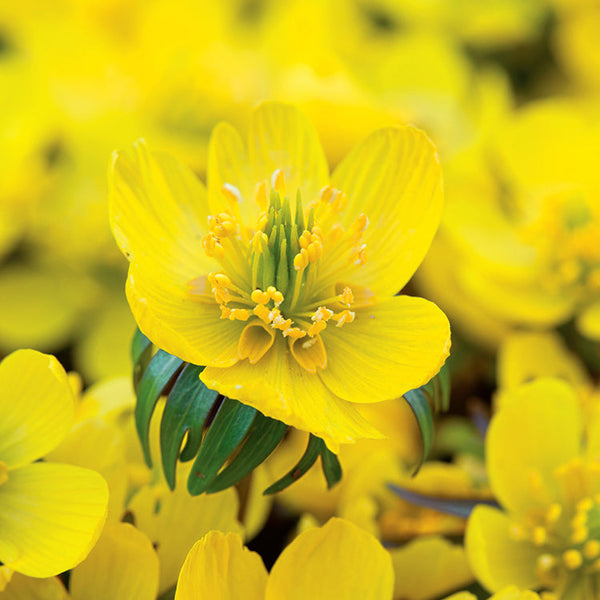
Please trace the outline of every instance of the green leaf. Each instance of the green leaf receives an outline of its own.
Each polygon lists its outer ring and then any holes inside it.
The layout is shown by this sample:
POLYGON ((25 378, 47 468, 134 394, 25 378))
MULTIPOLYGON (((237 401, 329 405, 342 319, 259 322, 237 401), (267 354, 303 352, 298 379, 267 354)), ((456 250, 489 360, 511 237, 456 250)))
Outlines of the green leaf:
POLYGON ((152 356, 153 348, 151 341, 137 328, 132 341, 131 348, 132 365, 134 365, 133 376, 133 382, 134 390, 137 392, 139 386, 139 382, 152 356))
POLYGON ((342 467, 336 455, 327 448, 325 444, 323 444, 323 449, 321 453, 321 459, 322 467, 327 483, 328 489, 330 489, 342 479, 342 467))
POLYGON ((137 394, 137 400, 135 412, 136 427, 146 462, 150 468, 152 463, 149 440, 149 431, 151 419, 158 400, 183 363, 182 360, 160 349, 152 358, 140 379, 137 394))
POLYGON ((197 495, 205 491, 215 478, 218 472, 225 462, 244 438, 250 427, 257 411, 253 408, 231 399, 225 398, 207 432, 188 479, 188 491, 193 495, 197 495))
POLYGON ((262 494, 269 495, 281 491, 289 486, 300 478, 310 469, 324 449, 326 449, 325 444, 323 440, 311 434, 305 451, 299 462, 284 476, 266 489, 262 494))
POLYGON ((420 463, 417 465, 414 475, 418 472, 421 466, 430 453, 433 442, 433 435, 434 431, 433 416, 428 397, 421 387, 406 393, 404 397, 411 408, 416 418, 421 433, 423 446, 423 451, 420 463))
POLYGON ((222 470, 207 489, 207 493, 214 493, 236 484, 248 475, 270 455, 282 439, 287 429, 287 425, 279 421, 266 417, 259 412, 257 412, 250 428, 245 442, 237 455, 227 467, 222 470))
POLYGON ((448 369, 446 365, 444 365, 435 377, 432 378, 428 383, 421 387, 427 394, 435 412, 445 412, 449 409, 450 403, 450 378, 448 369))
POLYGON ((185 364, 167 398, 161 422, 160 433, 160 441, 163 471, 168 484, 171 489, 175 489, 176 466, 178 458, 183 462, 194 457, 199 450, 202 439, 203 426, 219 393, 209 389, 200 381, 199 376, 204 368, 190 364, 185 364), (187 441, 180 457, 181 444, 187 432, 187 441))

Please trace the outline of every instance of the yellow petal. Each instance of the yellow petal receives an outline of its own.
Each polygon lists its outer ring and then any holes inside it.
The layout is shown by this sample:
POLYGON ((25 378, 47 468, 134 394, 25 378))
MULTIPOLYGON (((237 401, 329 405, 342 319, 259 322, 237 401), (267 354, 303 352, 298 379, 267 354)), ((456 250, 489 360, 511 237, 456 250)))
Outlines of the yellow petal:
POLYGON ((525 323, 529 325, 554 325, 567 319, 573 308, 574 298, 560 295, 552 295, 542 290, 537 282, 527 286, 507 285, 504 281, 496 279, 476 268, 468 265, 458 270, 458 282, 468 296, 487 310, 493 317, 505 320, 511 323, 525 323))
POLYGON ((47 460, 74 465, 94 470, 100 474, 107 482, 109 489, 108 519, 120 520, 125 510, 125 499, 128 487, 127 468, 124 442, 121 431, 114 425, 110 425, 99 418, 95 418, 76 424, 58 447, 45 456, 47 460))
POLYGON ((510 586, 493 595, 489 600, 540 600, 540 596, 536 593, 532 591, 526 590, 524 591, 520 590, 515 586, 510 586))
POLYGON ((524 383, 539 377, 555 377, 563 379, 576 386, 589 385, 589 378, 581 362, 570 352, 557 334, 550 332, 541 333, 527 332, 515 332, 505 339, 500 349, 498 357, 498 384, 501 389, 513 389, 524 383))
POLYGON ((272 187, 272 174, 278 169, 282 169, 286 192, 294 209, 297 189, 300 190, 304 207, 316 198, 320 189, 328 184, 328 168, 325 156, 315 130, 303 113, 294 106, 276 102, 268 102, 263 104, 253 113, 250 127, 248 152, 253 176, 252 185, 266 180, 268 195, 272 187))
POLYGON ((268 575, 260 556, 244 547, 240 536, 233 533, 226 534, 219 531, 211 531, 195 544, 187 555, 178 579, 175 600, 197 600, 201 598, 207 598, 235 600, 263 600, 268 575))
POLYGON ((583 310, 578 316, 576 322, 577 328, 582 334, 591 339, 596 341, 600 341, 600 302, 595 302, 583 309, 583 310))
POLYGON ((473 576, 469 568, 464 550, 462 545, 454 545, 443 538, 435 536, 419 538, 400 548, 390 549, 395 575, 395 585, 394 598, 405 598, 409 600, 426 600, 439 597, 443 594, 461 587, 465 586, 473 580, 473 576))
POLYGON ((219 123, 214 129, 211 135, 208 152, 207 175, 208 196, 211 214, 217 214, 228 208, 221 188, 226 184, 235 187, 240 193, 241 197, 239 205, 240 213, 245 224, 253 225, 260 210, 254 199, 256 181, 252 181, 252 175, 245 145, 237 131, 227 123, 219 123))
POLYGON ((450 326, 444 314, 432 303, 420 298, 405 296, 396 296, 377 303, 373 306, 357 309, 354 321, 339 328, 330 326, 321 333, 328 356, 327 367, 317 373, 323 382, 333 393, 350 402, 376 402, 397 398, 406 392, 424 384, 439 371, 449 353, 450 343, 450 326))
POLYGON ((15 573, 6 588, 0 595, 1 600, 69 600, 69 595, 58 578, 38 579, 25 576, 18 573, 15 573))
POLYGON ((561 501, 558 484, 554 474, 555 469, 578 455, 581 444, 583 429, 581 412, 577 398, 569 384, 557 379, 542 379, 523 385, 512 393, 510 398, 492 420, 486 439, 487 467, 491 488, 503 506, 518 513, 536 507, 545 506, 554 501, 561 501))
POLYGON ((140 531, 129 523, 108 524, 97 543, 90 553, 87 559, 72 571, 70 581, 70 588, 72 600, 155 600, 158 590, 159 565, 157 556, 149 539, 140 531))
POLYGON ((132 500, 128 508, 133 512, 137 527, 147 535, 156 547, 160 562, 160 582, 159 589, 161 593, 175 584, 186 555, 192 545, 210 530, 215 529, 222 531, 241 532, 241 526, 237 520, 238 502, 236 491, 232 488, 216 494, 193 497, 189 495, 184 481, 181 477, 175 491, 171 492, 163 485, 152 488, 146 485, 132 500))
POLYGON ((9 582, 10 582, 14 572, 3 564, 0 568, 0 591, 4 591, 9 582))
POLYGON ((254 407, 266 415, 323 438, 331 449, 336 452, 340 443, 349 443, 363 437, 376 438, 381 436, 358 412, 351 404, 334 395, 321 381, 318 374, 310 373, 300 366, 289 352, 286 341, 280 336, 276 336, 275 342, 267 354, 253 366, 244 360, 227 369, 208 367, 201 373, 201 379, 209 388, 214 389, 227 396, 254 407))
POLYGON ((344 519, 333 518, 321 528, 312 528, 304 531, 283 551, 273 567, 267 585, 265 600, 304 600, 308 598, 335 598, 341 600, 391 600, 394 586, 394 577, 390 555, 383 548, 376 538, 344 519))
POLYGON ((434 146, 424 133, 411 127, 381 129, 370 136, 344 159, 332 175, 332 184, 347 194, 348 202, 342 216, 343 225, 348 227, 361 212, 369 217, 369 225, 363 235, 363 242, 367 244, 368 263, 353 273, 352 281, 365 286, 380 294, 394 294, 404 286, 425 256, 441 218, 443 199, 440 164, 434 146))
POLYGON ((134 316, 140 328, 155 344, 169 352, 196 364, 233 364, 237 359, 237 343, 242 328, 240 324, 221 319, 217 303, 195 301, 188 292, 187 283, 201 275, 218 268, 217 263, 207 257, 202 247, 202 237, 206 233, 208 208, 205 191, 195 176, 170 157, 148 152, 143 142, 137 142, 133 156, 119 153, 114 160, 111 183, 111 220, 114 234, 120 247, 131 263, 127 285, 127 296, 134 316))
POLYGON ((31 350, 18 350, 5 358, 0 364, 0 412, 3 416, 0 420, 0 459, 11 469, 28 463, 39 458, 56 446, 67 435, 73 421, 74 401, 65 371, 54 357, 31 350))
POLYGON ((306 370, 311 373, 316 373, 317 369, 325 369, 327 365, 327 355, 323 341, 319 334, 311 338, 302 338, 290 340, 289 345, 290 351, 295 360, 306 370))
POLYGON ((135 265, 131 265, 126 290, 128 300, 135 318, 141 330, 159 347, 193 364, 228 367, 238 361, 238 342, 245 325, 242 321, 222 320, 218 304, 210 302, 204 303, 191 300, 184 285, 170 284, 164 272, 157 270, 151 273, 140 273, 135 265))
POLYGON ((536 563, 539 552, 533 544, 514 541, 509 535, 510 521, 508 517, 499 510, 487 506, 479 505, 473 511, 468 522, 465 541, 467 554, 472 569, 477 579, 490 591, 497 591, 508 585, 516 585, 523 588, 534 588, 538 586, 536 574, 536 563))
POLYGON ((255 364, 269 350, 273 343, 275 336, 275 331, 267 326, 259 320, 255 320, 245 326, 240 337, 238 347, 238 356, 240 360, 248 359, 251 364, 255 364))
POLYGON ((55 575, 73 567, 84 559, 96 541, 105 519, 108 496, 107 485, 100 475, 90 470, 68 465, 59 465, 47 463, 35 463, 11 471, 7 482, 0 487, 0 560, 12 569, 31 576, 46 577, 55 575))
POLYGON ((114 235, 122 251, 130 261, 149 269, 173 270, 172 278, 186 281, 202 272, 202 267, 212 265, 202 249, 201 238, 207 231, 208 204, 204 187, 192 172, 167 155, 150 152, 142 139, 134 144, 133 152, 120 152, 115 154, 110 175, 110 216, 114 235))

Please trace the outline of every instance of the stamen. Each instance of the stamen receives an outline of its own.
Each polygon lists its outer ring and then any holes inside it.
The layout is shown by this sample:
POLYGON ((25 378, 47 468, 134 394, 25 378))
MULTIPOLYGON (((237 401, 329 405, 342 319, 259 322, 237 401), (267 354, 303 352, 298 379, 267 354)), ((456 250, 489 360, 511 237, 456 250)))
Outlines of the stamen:
POLYGON ((271 176, 271 187, 282 195, 284 195, 286 190, 285 185, 284 174, 282 169, 276 169, 271 176))
POLYGON ((575 570, 579 568, 583 563, 583 558, 581 554, 578 550, 573 549, 569 549, 562 554, 563 561, 566 567, 570 570, 575 570))

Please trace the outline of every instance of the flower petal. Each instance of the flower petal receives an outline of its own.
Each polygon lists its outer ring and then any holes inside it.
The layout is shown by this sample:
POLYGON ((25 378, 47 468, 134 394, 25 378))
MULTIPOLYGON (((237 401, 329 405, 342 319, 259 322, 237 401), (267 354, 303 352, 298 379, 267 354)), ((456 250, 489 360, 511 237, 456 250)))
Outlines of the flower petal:
POLYGON ((132 311, 141 330, 159 347, 187 361, 199 364, 229 365, 237 361, 237 343, 242 327, 237 323, 221 320, 217 303, 195 300, 188 292, 187 283, 210 270, 217 269, 217 263, 207 257, 202 247, 202 238, 206 230, 206 217, 209 211, 204 188, 192 173, 167 156, 150 153, 142 142, 137 142, 134 156, 117 154, 113 165, 111 195, 111 218, 114 234, 122 250, 131 262, 127 287, 127 295, 132 311))
MULTIPOLYGON (((156 547, 160 563, 160 582, 159 589, 161 593, 175 584, 186 554, 193 543, 212 529, 226 531, 241 532, 241 526, 237 520, 238 502, 236 491, 232 488, 216 494, 193 497, 189 495, 185 485, 179 484, 172 493, 163 485, 152 488, 146 485, 132 500, 128 508, 134 513, 136 526, 147 535, 156 547)), ((182 481, 181 473, 178 479, 182 481)))
POLYGON ((70 589, 72 600, 131 600, 155 600, 158 592, 159 565, 157 556, 149 539, 139 530, 127 523, 119 523, 106 526, 98 542, 89 554, 88 558, 73 570, 70 579, 70 589))
POLYGON ((251 600, 263 600, 268 574, 260 556, 244 547, 241 537, 237 534, 231 533, 226 534, 219 531, 210 531, 192 547, 185 560, 178 579, 175 600, 197 600, 201 598, 223 598, 251 600))
POLYGON ((133 152, 115 152, 110 177, 110 213, 113 232, 119 247, 131 262, 146 270, 156 269, 169 275, 170 281, 183 283, 203 272, 208 271, 215 262, 209 260, 202 248, 202 238, 207 232, 207 216, 209 212, 205 189, 195 175, 170 156, 149 152, 144 140, 135 143, 133 152))
POLYGON ((559 485, 554 473, 555 469, 579 455, 583 431, 582 417, 578 400, 572 388, 561 380, 547 378, 523 385, 513 392, 504 395, 503 406, 491 421, 486 440, 487 467, 491 488, 503 505, 510 511, 521 512, 534 508, 544 507, 554 501, 561 501, 559 485))
POLYGON ((431 598, 438 598, 443 594, 467 585, 474 579, 467 562, 466 556, 462 545, 456 545, 439 536, 418 538, 399 548, 392 548, 390 552, 393 563, 395 575, 395 598, 409 598, 413 600, 427 600, 431 598))
POLYGON ((63 585, 58 578, 39 579, 25 576, 15 572, 5 590, 0 586, 2 600, 69 600, 69 595, 63 585))
POLYGON ((435 147, 423 132, 412 127, 384 128, 372 134, 343 160, 332 175, 332 184, 347 194, 348 202, 342 216, 342 224, 347 228, 361 212, 369 217, 369 225, 363 235, 363 242, 367 244, 368 261, 366 265, 353 272, 351 280, 367 287, 379 294, 394 294, 404 286, 425 256, 440 221, 443 202, 441 171, 435 147))
POLYGON ((294 106, 277 102, 267 102, 258 107, 253 113, 250 127, 248 152, 253 175, 252 185, 262 181, 267 181, 267 194, 272 187, 272 175, 278 168, 283 171, 286 192, 294 209, 297 190, 300 190, 304 207, 316 198, 320 189, 328 184, 329 174, 327 162, 316 132, 314 128, 302 112, 294 106))
POLYGON ((107 485, 100 475, 90 470, 74 466, 45 463, 33 463, 10 472, 8 481, 0 487, 0 560, 9 567, 24 574, 36 577, 49 577, 70 569, 83 560, 95 543, 105 519, 108 496, 107 485))
POLYGON ((64 369, 54 357, 31 350, 18 350, 6 357, 0 364, 0 412, 3 416, 0 420, 0 460, 6 464, 9 469, 18 467, 38 459, 56 446, 67 435, 73 421, 74 405, 73 397, 64 369))
POLYGON ((391 557, 374 537, 348 521, 333 517, 322 528, 310 528, 301 533, 282 553, 273 567, 267 585, 265 600, 278 600, 282 598, 289 600, 303 600, 309 598, 335 598, 341 600, 383 600, 392 598, 394 581, 391 557))
POLYGON ((327 368, 318 371, 318 376, 331 391, 344 400, 351 402, 376 402, 397 398, 406 392, 424 384, 439 371, 449 353, 450 341, 450 330, 448 320, 438 307, 424 299, 406 296, 396 296, 377 303, 372 306, 357 309, 354 321, 341 327, 328 327, 321 333, 328 356, 327 368))
POLYGON ((211 214, 217 214, 228 208, 222 190, 224 185, 234 186, 240 193, 240 213, 245 224, 253 225, 259 212, 259 207, 254 200, 256 181, 252 181, 252 175, 245 145, 235 128, 227 123, 219 123, 213 130, 210 140, 208 153, 207 176, 208 195, 211 214))
POLYGON ((165 273, 158 270, 153 273, 147 272, 139 272, 135 265, 131 265, 126 290, 130 307, 141 330, 155 344, 166 351, 194 364, 228 367, 238 361, 238 342, 246 323, 221 318, 220 310, 216 302, 202 302, 194 301, 187 292, 185 285, 172 285, 165 277, 165 273))
POLYGON ((539 583, 536 574, 536 563, 539 551, 532 543, 514 541, 509 535, 510 522, 508 516, 495 508, 479 505, 473 511, 468 522, 465 541, 467 554, 472 569, 479 581, 490 591, 497 591, 509 585, 516 585, 525 589, 538 587, 539 583))
POLYGON ((323 438, 331 450, 337 453, 339 443, 350 443, 360 438, 381 438, 381 434, 362 417, 355 408, 332 393, 323 383, 317 374, 310 373, 301 367, 291 355, 286 341, 279 334, 267 354, 253 366, 247 361, 241 361, 227 369, 208 367, 201 373, 200 378, 209 387, 227 396, 254 407, 266 415, 323 438))

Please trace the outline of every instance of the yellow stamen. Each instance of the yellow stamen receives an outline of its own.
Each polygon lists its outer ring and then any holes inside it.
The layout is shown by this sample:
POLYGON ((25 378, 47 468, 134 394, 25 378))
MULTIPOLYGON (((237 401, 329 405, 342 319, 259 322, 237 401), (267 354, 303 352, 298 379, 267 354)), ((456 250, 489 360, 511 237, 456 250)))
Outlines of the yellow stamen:
POLYGON ((262 210, 266 212, 268 207, 267 184, 264 180, 256 184, 255 193, 255 200, 258 205, 262 210))
POLYGON ((337 322, 336 327, 341 327, 346 323, 350 323, 354 321, 355 317, 355 312, 348 310, 343 310, 342 312, 332 315, 332 319, 337 322))
POLYGON ((536 526, 533 530, 532 538, 535 545, 540 546, 544 545, 547 540, 547 531, 544 527, 540 526, 536 526))
POLYGON ((345 287, 342 292, 342 297, 341 302, 346 305, 349 306, 354 302, 354 298, 352 290, 348 287, 345 287))
POLYGON ((285 184, 284 174, 282 169, 277 169, 272 173, 271 180, 272 188, 277 191, 284 197, 286 191, 285 184))

